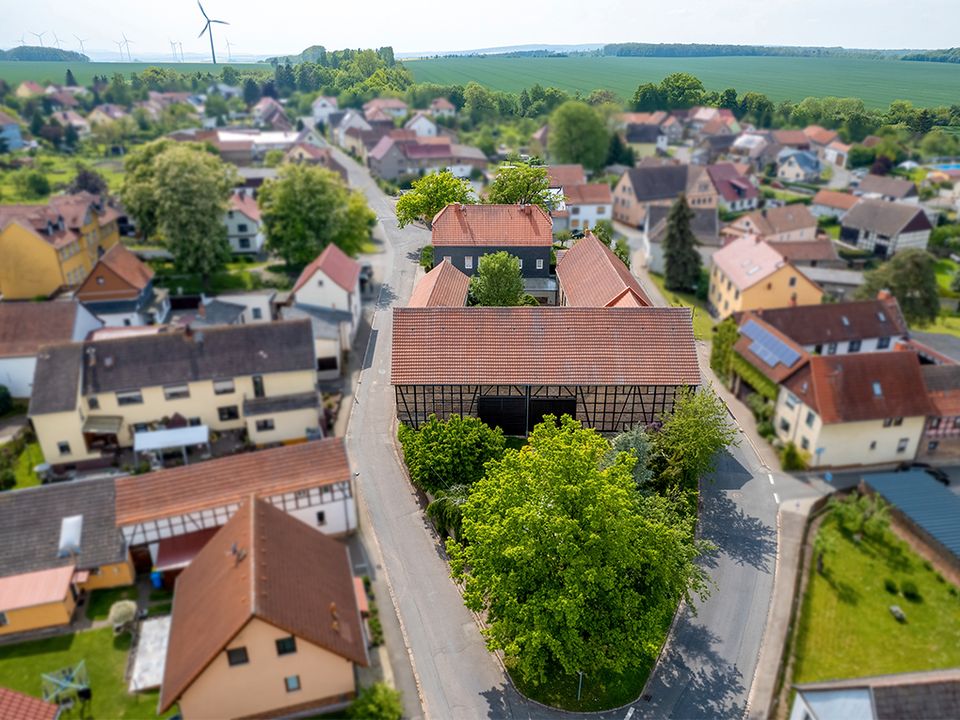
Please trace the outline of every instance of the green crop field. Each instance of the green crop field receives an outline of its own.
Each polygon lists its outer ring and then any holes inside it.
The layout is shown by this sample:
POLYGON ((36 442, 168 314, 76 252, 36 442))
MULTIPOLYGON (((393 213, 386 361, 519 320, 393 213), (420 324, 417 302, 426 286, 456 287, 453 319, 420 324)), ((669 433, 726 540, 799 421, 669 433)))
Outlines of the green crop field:
MULTIPOLYGON (((215 66, 210 63, 130 63, 96 62, 80 63, 58 62, 0 61, 0 78, 13 86, 28 79, 41 83, 46 81, 63 83, 67 68, 71 69, 78 83, 86 85, 90 83, 94 75, 105 75, 109 77, 116 73, 128 74, 141 71, 148 67, 162 67, 174 69, 183 73, 212 72, 219 73, 225 65, 219 64, 215 66)), ((255 71, 272 71, 270 64, 237 63, 230 65, 240 73, 255 71)))
POLYGON ((472 80, 498 90, 515 92, 536 83, 586 93, 599 88, 609 89, 628 100, 640 83, 651 81, 656 82, 672 72, 689 72, 700 78, 708 89, 717 90, 733 87, 742 92, 751 90, 763 93, 776 101, 788 99, 797 101, 809 96, 861 97, 867 106, 885 108, 892 100, 905 99, 922 106, 948 105, 960 101, 960 65, 846 58, 739 57, 679 58, 577 57, 552 58, 453 57, 405 61, 418 82, 465 84, 472 80))

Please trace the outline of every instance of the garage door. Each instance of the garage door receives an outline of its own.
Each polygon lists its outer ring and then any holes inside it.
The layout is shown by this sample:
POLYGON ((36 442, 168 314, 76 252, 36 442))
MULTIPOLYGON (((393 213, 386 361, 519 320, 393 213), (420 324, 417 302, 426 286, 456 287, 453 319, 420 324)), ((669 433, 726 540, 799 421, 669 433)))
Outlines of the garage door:
POLYGON ((530 403, 530 425, 528 431, 541 422, 544 415, 553 414, 558 418, 564 414, 569 415, 575 419, 576 417, 576 398, 555 398, 531 398, 530 403))
POLYGON ((483 422, 492 427, 500 427, 506 435, 525 435, 526 411, 525 398, 519 397, 499 397, 483 396, 478 399, 478 415, 483 422))

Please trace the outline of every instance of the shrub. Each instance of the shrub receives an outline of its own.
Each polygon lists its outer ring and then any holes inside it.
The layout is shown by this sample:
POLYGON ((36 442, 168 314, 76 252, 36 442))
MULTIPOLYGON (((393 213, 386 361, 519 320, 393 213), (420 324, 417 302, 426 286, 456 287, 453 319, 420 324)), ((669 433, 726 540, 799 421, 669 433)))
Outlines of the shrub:
POLYGON ((766 420, 758 424, 757 429, 759 435, 770 442, 776 435, 775 427, 771 421, 766 420))
POLYGON ((887 592, 894 595, 898 594, 899 591, 897 583, 893 580, 889 578, 884 580, 884 586, 887 592))
POLYGON ((909 600, 915 602, 919 602, 922 598, 914 581, 907 580, 902 583, 901 589, 904 597, 909 600))
POLYGON ((0 384, 0 416, 6 415, 8 413, 13 409, 13 402, 11 394, 7 386, 0 384))
POLYGON ((751 393, 747 398, 746 403, 753 413, 758 422, 767 422, 771 420, 775 409, 773 401, 758 393, 751 393))
POLYGON ((432 245, 427 245, 422 248, 420 252, 419 263, 424 270, 428 272, 433 269, 434 261, 434 250, 432 245))
POLYGON ((789 442, 780 452, 780 460, 783 470, 788 472, 795 471, 804 471, 807 467, 807 463, 805 455, 793 442, 789 442))
POLYGON ((369 687, 362 689, 357 698, 347 710, 348 717, 360 720, 400 720, 403 714, 403 709, 400 692, 382 683, 377 683, 369 687))

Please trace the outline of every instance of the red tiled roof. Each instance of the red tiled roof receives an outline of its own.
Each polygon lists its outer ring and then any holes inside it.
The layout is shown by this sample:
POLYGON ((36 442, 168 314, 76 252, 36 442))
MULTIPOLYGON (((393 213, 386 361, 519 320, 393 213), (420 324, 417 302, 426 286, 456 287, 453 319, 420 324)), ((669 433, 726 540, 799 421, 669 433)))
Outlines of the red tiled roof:
POLYGON ((838 134, 836 131, 827 129, 817 125, 809 125, 803 131, 804 135, 811 141, 823 146, 828 145, 838 138, 838 134))
POLYGON ((633 295, 639 301, 635 305, 652 306, 649 298, 638 281, 624 264, 611 250, 592 234, 588 232, 563 254, 558 263, 556 273, 567 305, 575 307, 608 307, 629 304, 624 294, 633 295))
POLYGON ((0 719, 5 720, 55 720, 59 713, 59 707, 55 704, 12 690, 0 687, 0 719))
POLYGON ((566 188, 566 186, 581 185, 586 184, 587 181, 583 166, 579 164, 562 164, 560 165, 552 165, 547 168, 548 176, 549 186, 555 188, 566 188))
POLYGON ((448 205, 434 217, 432 225, 432 243, 435 247, 452 246, 490 246, 511 247, 530 246, 553 247, 552 224, 548 213, 537 205, 448 205))
POLYGON ((259 223, 261 219, 261 213, 257 201, 252 197, 245 193, 234 193, 230 199, 230 208, 243 214, 252 220, 259 223))
POLYGON ((168 710, 254 617, 305 641, 362 666, 369 665, 348 552, 341 543, 268 503, 250 498, 193 560, 177 580, 160 703, 161 712, 168 710))
POLYGON ((730 163, 720 163, 707 167, 707 173, 716 189, 724 199, 730 202, 753 199, 759 196, 757 188, 730 163))
POLYGON ((584 184, 564 186, 564 193, 567 205, 595 205, 604 204, 608 205, 612 204, 612 193, 610 187, 605 183, 593 183, 589 184, 584 184))
POLYGON ((292 291, 294 295, 317 271, 321 271, 343 289, 348 292, 355 291, 361 270, 361 265, 348 256, 336 244, 330 243, 316 259, 303 269, 292 291))
POLYGON ((788 262, 831 261, 837 261, 839 257, 832 241, 828 237, 810 241, 789 241, 776 243, 776 248, 788 262))
POLYGON ((13 357, 35 355, 42 345, 72 341, 79 303, 55 301, 45 302, 8 302, 0 302, 0 357, 13 357))
POLYGON ((698 385, 700 376, 689 308, 642 307, 636 308, 522 307, 416 308, 394 308, 391 382, 395 385, 525 384, 546 385, 698 385))
POLYGON ((935 411, 928 397, 917 353, 903 351, 821 356, 812 356, 807 365, 787 380, 785 386, 819 414, 825 424, 876 420, 886 418, 927 416, 935 411))
POLYGON ((778 144, 788 146, 804 146, 809 145, 810 140, 802 130, 775 130, 772 133, 774 139, 778 144))
POLYGON ((457 269, 448 261, 444 260, 425 275, 417 284, 407 306, 414 307, 463 307, 466 301, 470 280, 466 275, 457 269))
POLYGON ((812 201, 812 205, 820 205, 845 211, 848 210, 860 200, 860 198, 849 193, 822 189, 817 192, 812 201))
POLYGON ((407 106, 405 102, 396 98, 376 98, 369 101, 363 105, 364 111, 375 109, 387 109, 387 108, 400 110, 401 109, 405 110, 407 106))
POLYGON ((789 367, 780 361, 773 368, 761 358, 753 353, 750 349, 754 341, 745 335, 741 335, 734 346, 734 350, 766 377, 778 384, 804 366, 809 356, 802 346, 798 344, 771 325, 764 321, 761 314, 749 312, 743 314, 739 321, 739 326, 743 327, 746 322, 751 320, 799 354, 799 359, 789 367))
POLYGON ((435 110, 455 110, 455 106, 446 98, 442 97, 438 97, 431 101, 431 108, 435 110))
POLYGON ((143 290, 154 276, 154 272, 152 268, 143 262, 132 252, 121 243, 117 243, 98 261, 102 263, 130 285, 138 290, 143 290))
POLYGON ((349 480, 350 468, 342 438, 332 438, 236 455, 116 480, 116 523, 120 526, 241 502, 252 493, 264 497, 349 480))

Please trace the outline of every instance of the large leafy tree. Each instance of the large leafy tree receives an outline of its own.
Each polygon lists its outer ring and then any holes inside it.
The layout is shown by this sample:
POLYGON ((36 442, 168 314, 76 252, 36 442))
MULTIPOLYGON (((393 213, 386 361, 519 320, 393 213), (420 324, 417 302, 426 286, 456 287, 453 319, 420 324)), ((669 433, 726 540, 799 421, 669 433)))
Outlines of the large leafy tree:
POLYGON ((455 177, 450 171, 429 174, 413 182, 411 190, 403 194, 396 203, 396 214, 398 225, 402 227, 412 222, 419 221, 424 223, 428 228, 432 228, 432 218, 449 204, 475 204, 476 200, 469 182, 463 179, 455 177))
POLYGON ((904 317, 910 325, 923 327, 936 320, 940 307, 935 268, 935 258, 925 250, 917 249, 907 249, 899 252, 891 259, 879 267, 866 273, 864 284, 858 289, 856 296, 861 299, 875 298, 881 290, 888 290, 898 301, 904 317))
MULTIPOLYGON (((125 171, 121 191, 121 199, 125 208, 135 220, 138 233, 143 240, 148 240, 156 234, 158 227, 158 218, 155 197, 155 162, 158 157, 173 146, 174 142, 168 139, 160 139, 134 148, 126 157, 124 164, 125 171)), ((203 152, 201 146, 190 144, 186 146, 197 152, 203 152)))
POLYGON ((361 195, 348 189, 336 174, 324 168, 298 164, 286 164, 279 169, 277 178, 263 184, 258 199, 269 249, 278 254, 289 267, 303 266, 315 258, 328 244, 333 243, 349 255, 357 255, 368 240, 377 218, 361 195))
POLYGON ((678 72, 665 77, 660 84, 660 93, 663 99, 666 109, 678 109, 689 108, 702 102, 705 92, 704 84, 696 77, 688 73, 678 72))
POLYGON ((427 422, 416 429, 406 425, 400 425, 398 435, 403 451, 404 459, 413 482, 420 489, 432 493, 473 484, 483 476, 485 463, 502 455, 505 441, 502 430, 490 427, 477 418, 453 415, 447 420, 442 420, 431 414, 427 422))
POLYGON ((182 272, 200 275, 204 286, 208 286, 210 277, 224 266, 231 256, 224 219, 231 193, 236 184, 236 172, 214 155, 195 151, 188 147, 177 145, 158 155, 154 162, 154 192, 159 232, 165 246, 173 255, 175 266, 182 272))
POLYGON ((476 305, 502 307, 524 305, 524 287, 519 260, 505 251, 495 253, 484 255, 480 258, 477 271, 470 281, 470 292, 476 305))
POLYGON ((98 195, 106 193, 108 189, 108 185, 104 177, 99 173, 86 165, 78 164, 75 176, 67 188, 68 193, 88 192, 98 195))
POLYGON ((549 211, 552 199, 549 189, 547 167, 518 162, 501 165, 498 169, 496 177, 489 187, 485 201, 492 204, 526 204, 537 205, 549 211))
POLYGON ((659 489, 685 491, 696 490, 700 478, 714 469, 714 461, 718 452, 737 442, 736 430, 729 420, 726 407, 720 398, 709 388, 689 389, 679 393, 671 413, 664 418, 662 427, 653 435, 651 465, 655 478, 654 483, 659 489))
POLYGON ((632 98, 633 109, 637 111, 646 112, 654 111, 664 109, 665 102, 659 85, 650 82, 639 85, 632 98))
POLYGON ((598 170, 603 167, 609 148, 610 136, 602 118, 595 108, 583 102, 570 100, 558 107, 551 116, 549 123, 550 131, 548 137, 549 151, 552 158, 559 163, 578 163, 591 170, 598 170))
POLYGON ((663 247, 665 266, 665 286, 668 290, 681 291, 694 291, 700 279, 702 259, 697 249, 698 242, 691 228, 693 214, 682 193, 670 210, 667 220, 667 233, 663 242, 663 247))
POLYGON ((620 453, 610 465, 605 462, 612 446, 598 433, 565 416, 558 422, 550 415, 530 435, 528 448, 507 451, 501 460, 493 462, 461 508, 463 541, 448 540, 453 578, 464 583, 465 602, 472 611, 485 613, 488 625, 484 631, 490 649, 504 651, 511 670, 536 685, 557 674, 572 675, 579 671, 621 673, 632 667, 652 662, 679 599, 706 590, 702 572, 693 563, 699 551, 693 540, 692 521, 675 512, 668 501, 656 495, 641 496, 631 472, 636 459, 629 453, 620 453))

